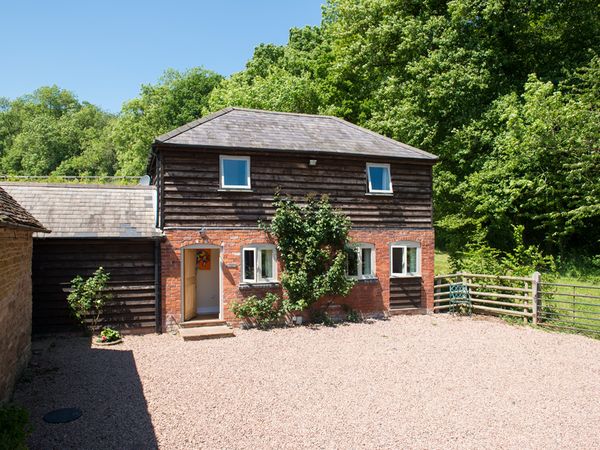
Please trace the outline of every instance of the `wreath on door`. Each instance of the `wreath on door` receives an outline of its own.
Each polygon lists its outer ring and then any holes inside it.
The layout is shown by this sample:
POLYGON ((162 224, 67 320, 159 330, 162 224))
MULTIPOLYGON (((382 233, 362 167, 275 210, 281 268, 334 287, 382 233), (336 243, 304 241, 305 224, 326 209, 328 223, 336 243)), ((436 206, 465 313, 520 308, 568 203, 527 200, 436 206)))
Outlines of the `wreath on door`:
POLYGON ((199 250, 196 255, 196 262, 198 270, 210 270, 211 268, 211 250, 209 249, 205 249, 203 250, 199 250))

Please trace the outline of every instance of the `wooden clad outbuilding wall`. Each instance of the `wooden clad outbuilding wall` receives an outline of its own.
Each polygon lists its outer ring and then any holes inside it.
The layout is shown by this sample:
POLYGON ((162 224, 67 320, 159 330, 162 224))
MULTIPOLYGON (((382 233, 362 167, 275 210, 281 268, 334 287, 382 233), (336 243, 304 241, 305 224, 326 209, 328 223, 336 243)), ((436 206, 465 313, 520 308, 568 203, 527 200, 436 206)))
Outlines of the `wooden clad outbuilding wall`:
POLYGON ((333 205, 341 209, 351 218, 354 228, 377 228, 430 229, 432 225, 432 163, 391 159, 379 160, 375 157, 358 157, 302 154, 285 152, 261 152, 254 150, 250 152, 161 146, 158 171, 162 226, 170 227, 256 227, 258 219, 269 220, 273 213, 272 202, 276 189, 300 199, 309 193, 328 194, 333 205), (251 192, 222 191, 219 187, 219 154, 251 156, 251 192), (394 195, 367 195, 366 162, 377 162, 390 163, 394 195), (316 166, 309 166, 309 159, 317 159, 316 166))
POLYGON ((422 281, 422 277, 407 277, 403 278, 390 278, 390 310, 399 310, 409 308, 417 308, 421 307, 422 290, 421 285, 422 281))
POLYGON ((33 333, 63 332, 77 330, 77 325, 71 314, 66 301, 71 280, 77 275, 90 276, 100 265, 110 274, 110 289, 112 296, 101 319, 101 323, 120 329, 125 332, 154 332, 156 327, 155 268, 155 242, 150 240, 99 239, 35 239, 33 249, 32 277, 33 281, 33 333))

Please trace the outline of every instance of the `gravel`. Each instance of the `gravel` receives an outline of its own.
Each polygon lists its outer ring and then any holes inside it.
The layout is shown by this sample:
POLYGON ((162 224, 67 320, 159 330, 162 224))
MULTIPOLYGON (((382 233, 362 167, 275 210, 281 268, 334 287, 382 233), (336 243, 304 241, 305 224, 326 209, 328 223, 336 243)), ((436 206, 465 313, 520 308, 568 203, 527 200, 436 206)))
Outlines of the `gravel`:
POLYGON ((600 341, 580 336, 558 334, 507 324, 498 320, 441 316, 400 316, 388 321, 332 327, 236 331, 236 338, 189 342, 168 334, 126 337, 124 344, 108 348, 92 348, 84 338, 56 338, 34 342, 34 354, 28 376, 18 385, 14 400, 30 409, 34 430, 30 443, 32 448, 166 448, 560 448, 600 448, 600 341), (53 408, 80 407, 84 415, 75 422, 58 425, 45 424, 40 418, 53 408))

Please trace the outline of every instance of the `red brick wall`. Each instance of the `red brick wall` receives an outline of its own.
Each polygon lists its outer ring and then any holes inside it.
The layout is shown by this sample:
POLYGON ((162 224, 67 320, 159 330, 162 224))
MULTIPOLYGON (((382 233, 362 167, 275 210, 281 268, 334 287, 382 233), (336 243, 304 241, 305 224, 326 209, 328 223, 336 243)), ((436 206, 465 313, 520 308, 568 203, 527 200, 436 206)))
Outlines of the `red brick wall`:
MULTIPOLYGON (((237 320, 228 307, 232 302, 240 300, 249 295, 267 292, 267 288, 240 289, 241 248, 246 245, 270 243, 264 232, 258 230, 240 229, 237 230, 208 230, 203 234, 193 230, 165 230, 166 239, 161 246, 162 311, 163 329, 172 320, 178 323, 181 319, 181 248, 195 244, 209 244, 221 247, 223 260, 223 296, 225 321, 236 324, 237 320)), ((376 253, 376 282, 358 282, 349 296, 336 302, 345 304, 366 314, 380 313, 389 311, 389 289, 390 259, 389 244, 396 241, 410 240, 419 242, 421 246, 422 297, 421 306, 429 310, 433 309, 434 243, 434 230, 354 230, 350 232, 351 241, 374 244, 376 253)))
POLYGON ((32 308, 31 291, 32 287, 31 274, 32 240, 32 233, 28 231, 4 228, 0 228, 0 404, 10 398, 16 379, 29 361, 31 342, 31 314, 32 308))

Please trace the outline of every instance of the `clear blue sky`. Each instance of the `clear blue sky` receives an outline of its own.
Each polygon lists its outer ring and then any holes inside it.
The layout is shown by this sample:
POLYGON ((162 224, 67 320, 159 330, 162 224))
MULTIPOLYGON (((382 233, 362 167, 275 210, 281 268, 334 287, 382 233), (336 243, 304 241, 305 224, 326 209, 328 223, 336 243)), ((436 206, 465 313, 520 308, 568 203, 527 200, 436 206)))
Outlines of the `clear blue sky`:
POLYGON ((181 1, 95 0, 62 1, 0 0, 0 52, 2 63, 0 70, 0 97, 16 98, 41 86, 54 84, 75 92, 79 99, 92 102, 111 112, 117 112, 123 102, 137 95, 141 84, 155 82, 166 68, 181 70, 199 65, 227 76, 242 69, 256 45, 263 42, 286 44, 290 27, 320 24, 322 0, 213 0, 181 1))

